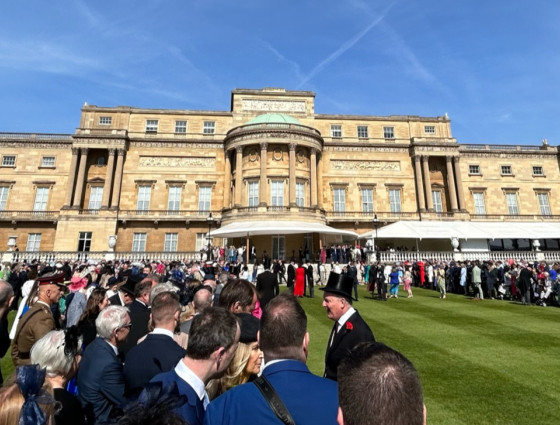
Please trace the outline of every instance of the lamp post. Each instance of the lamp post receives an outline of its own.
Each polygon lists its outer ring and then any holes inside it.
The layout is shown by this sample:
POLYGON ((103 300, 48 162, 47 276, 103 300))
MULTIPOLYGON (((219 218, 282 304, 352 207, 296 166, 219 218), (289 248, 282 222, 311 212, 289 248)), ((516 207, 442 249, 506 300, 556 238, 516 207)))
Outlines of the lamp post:
POLYGON ((207 260, 212 260, 211 240, 210 232, 211 230, 212 224, 214 223, 214 219, 211 212, 210 212, 206 220, 208 224, 208 236, 207 256, 207 260))
POLYGON ((373 247, 376 257, 376 261, 379 261, 380 259, 380 253, 379 253, 376 245, 378 234, 378 225, 379 221, 377 215, 378 214, 374 214, 373 224, 374 224, 375 233, 375 237, 373 245, 373 247))

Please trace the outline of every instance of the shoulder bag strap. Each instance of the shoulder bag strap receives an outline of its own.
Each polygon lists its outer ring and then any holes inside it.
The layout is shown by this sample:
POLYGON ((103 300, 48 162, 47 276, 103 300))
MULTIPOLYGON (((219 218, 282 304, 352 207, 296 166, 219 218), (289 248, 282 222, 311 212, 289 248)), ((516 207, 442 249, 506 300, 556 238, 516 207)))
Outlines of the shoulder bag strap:
POLYGON ((282 401, 274 389, 266 378, 262 376, 256 378, 253 382, 257 387, 260 391, 265 399, 268 403, 271 409, 282 422, 287 425, 296 425, 291 415, 282 401))

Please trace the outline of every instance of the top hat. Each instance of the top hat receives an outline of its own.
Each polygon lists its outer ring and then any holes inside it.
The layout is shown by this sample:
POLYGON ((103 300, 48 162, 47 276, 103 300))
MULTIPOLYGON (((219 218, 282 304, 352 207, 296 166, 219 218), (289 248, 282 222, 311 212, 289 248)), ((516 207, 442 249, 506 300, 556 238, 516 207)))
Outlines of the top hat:
POLYGON ((135 290, 136 284, 140 282, 142 280, 140 276, 137 273, 136 275, 132 275, 128 276, 126 282, 118 288, 120 290, 129 294, 133 297, 135 296, 135 290))
POLYGON ((335 294, 340 295, 346 298, 352 299, 352 292, 354 281, 354 279, 345 274, 339 274, 335 272, 331 271, 327 282, 326 286, 318 289, 326 292, 335 294))

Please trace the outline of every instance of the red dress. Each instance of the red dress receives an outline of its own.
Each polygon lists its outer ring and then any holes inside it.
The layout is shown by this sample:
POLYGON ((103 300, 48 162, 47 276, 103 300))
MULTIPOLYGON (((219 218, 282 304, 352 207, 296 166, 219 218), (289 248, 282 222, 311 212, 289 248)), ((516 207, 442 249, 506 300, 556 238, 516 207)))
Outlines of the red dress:
POLYGON ((304 293, 305 273, 305 268, 304 268, 300 266, 296 269, 295 274, 296 276, 295 281, 294 292, 294 296, 298 297, 296 296, 302 297, 304 293))

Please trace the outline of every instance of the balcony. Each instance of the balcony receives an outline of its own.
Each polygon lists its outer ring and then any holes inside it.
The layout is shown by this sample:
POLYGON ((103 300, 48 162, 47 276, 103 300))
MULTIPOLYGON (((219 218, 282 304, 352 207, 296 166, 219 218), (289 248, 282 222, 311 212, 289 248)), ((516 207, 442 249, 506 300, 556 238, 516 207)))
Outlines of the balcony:
POLYGON ((378 220, 384 222, 393 222, 403 220, 419 220, 421 216, 416 212, 405 212, 371 211, 366 212, 362 211, 325 211, 326 219, 330 222, 372 222, 376 214, 378 220))
POLYGON ((213 216, 218 222, 221 218, 219 212, 204 210, 119 210, 117 214, 117 219, 124 222, 129 221, 144 221, 148 220, 152 221, 205 221, 211 212, 213 216))
POLYGON ((247 220, 248 218, 252 220, 274 220, 275 218, 280 218, 284 220, 291 217, 295 220, 299 220, 303 218, 311 219, 315 219, 323 223, 325 222, 324 210, 312 207, 284 206, 264 206, 246 207, 237 207, 227 208, 222 210, 222 225, 230 223, 236 220, 247 220))
POLYGON ((10 221, 15 224, 19 221, 26 221, 30 222, 37 221, 43 222, 47 221, 56 222, 59 217, 59 211, 40 211, 8 210, 0 211, 0 221, 10 221))

